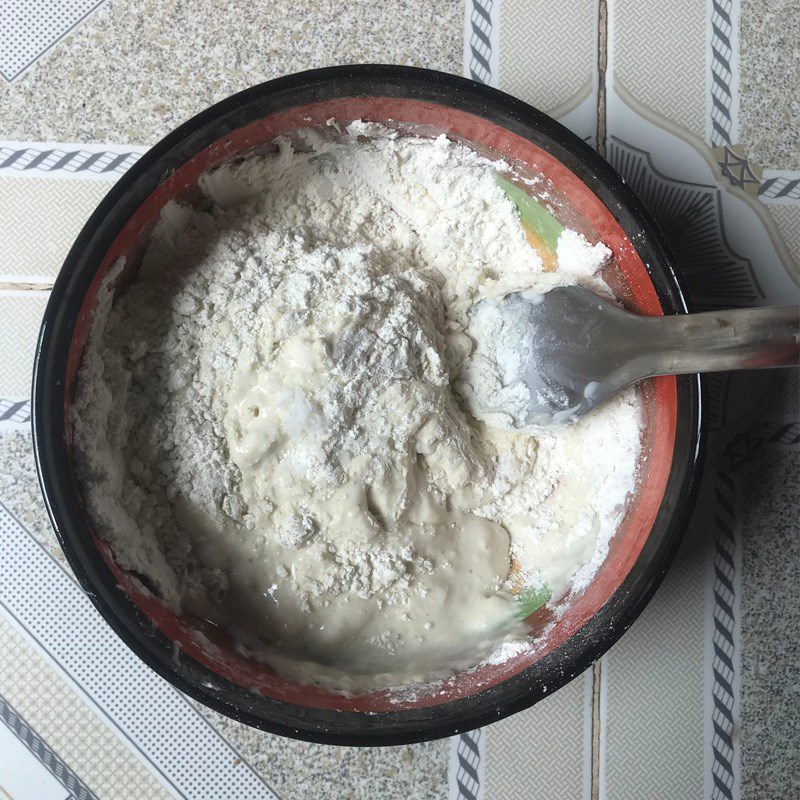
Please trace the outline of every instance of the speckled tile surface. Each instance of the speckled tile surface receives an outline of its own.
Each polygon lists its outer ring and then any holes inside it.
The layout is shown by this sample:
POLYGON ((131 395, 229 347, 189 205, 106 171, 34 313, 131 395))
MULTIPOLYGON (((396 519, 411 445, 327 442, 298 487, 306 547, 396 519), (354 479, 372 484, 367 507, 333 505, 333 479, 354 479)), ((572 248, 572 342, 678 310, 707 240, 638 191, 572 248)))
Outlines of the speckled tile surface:
POLYGON ((417 745, 376 749, 339 747, 308 744, 260 733, 196 704, 197 709, 219 729, 254 767, 271 776, 273 787, 283 800, 303 800, 312 796, 324 800, 337 800, 344 797, 359 800, 388 797, 412 800, 436 800, 447 796, 447 760, 449 742, 445 740, 417 745))
POLYGON ((800 37, 800 19, 796 2, 792 0, 750 0, 742 3, 740 29, 741 87, 739 123, 739 136, 750 161, 771 171, 770 177, 781 176, 771 189, 771 195, 779 185, 784 192, 777 203, 768 206, 768 211, 779 232, 784 238, 797 275, 800 270, 800 183, 795 183, 800 177, 800 92, 796 89, 800 81, 800 66, 798 62, 798 41, 800 37), (785 192, 794 182, 795 192, 785 192))
POLYGON ((799 375, 786 373, 772 402, 776 420, 773 424, 754 421, 750 435, 754 452, 753 459, 744 465, 743 492, 740 501, 743 512, 742 570, 745 590, 742 595, 742 771, 742 797, 787 798, 800 795, 800 773, 788 766, 800 764, 800 663, 797 650, 800 631, 800 604, 797 597, 800 584, 800 509, 797 504, 800 487, 800 425, 797 421, 800 408, 799 375))
POLYGON ((743 567, 745 579, 751 590, 744 593, 742 607, 743 648, 742 661, 742 689, 743 741, 742 784, 744 797, 792 797, 800 794, 800 776, 786 767, 800 764, 800 666, 797 656, 798 632, 800 628, 800 608, 796 594, 800 585, 800 520, 797 513, 796 498, 800 476, 800 451, 787 452, 775 447, 764 449, 754 461, 747 489, 741 500, 745 509, 743 567))
POLYGON ((0 432, 0 462, 5 466, 0 473, 0 497, 9 510, 17 517, 36 538, 43 548, 67 570, 68 565, 46 513, 36 475, 31 436, 27 426, 19 426, 11 430, 0 432))
POLYGON ((740 120, 742 141, 747 142, 749 155, 755 162, 771 167, 800 171, 800 137, 797 132, 800 121, 800 93, 796 90, 800 79, 798 42, 800 38, 800 17, 796 0, 748 0, 741 5, 740 49, 741 67, 741 105, 740 120))
POLYGON ((282 74, 335 64, 358 63, 399 63, 461 73, 464 5, 454 0, 431 0, 423 3, 401 0, 389 4, 360 0, 344 3, 333 0, 303 0, 275 3, 217 3, 204 0, 109 0, 25 75, 1 89, 0 130, 5 139, 81 142, 108 142, 150 145, 194 114, 235 92, 282 74))

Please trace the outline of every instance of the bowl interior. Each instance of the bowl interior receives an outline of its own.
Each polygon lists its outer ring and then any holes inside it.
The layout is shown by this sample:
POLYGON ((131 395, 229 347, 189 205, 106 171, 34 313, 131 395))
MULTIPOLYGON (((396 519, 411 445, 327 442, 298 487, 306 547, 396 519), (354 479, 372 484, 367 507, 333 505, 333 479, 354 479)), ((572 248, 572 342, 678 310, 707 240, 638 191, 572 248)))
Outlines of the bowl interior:
MULTIPOLYGON (((605 276, 621 300, 631 309, 650 316, 664 313, 645 265, 614 215, 576 174, 542 147, 480 116, 424 100, 369 96, 320 100, 282 110, 228 131, 165 176, 128 219, 105 254, 84 297, 68 351, 64 416, 67 444, 71 446, 70 404, 104 274, 122 256, 134 268, 164 205, 171 200, 190 204, 197 196, 197 180, 202 173, 229 160, 249 154, 277 136, 307 127, 323 127, 331 117, 344 124, 356 118, 379 122, 420 135, 446 135, 467 144, 490 159, 504 158, 523 177, 542 177, 540 185, 561 222, 583 233, 590 241, 602 241, 613 251, 613 264, 605 276)), ((458 675, 433 688, 416 691, 376 692, 350 697, 292 683, 265 665, 237 654, 228 636, 204 621, 171 613, 138 577, 119 568, 108 545, 93 533, 94 543, 121 588, 154 626, 179 648, 208 669, 208 688, 228 682, 284 703, 320 709, 377 712, 429 707, 466 697, 510 678, 562 645, 603 607, 627 576, 639 556, 658 513, 670 474, 676 430, 677 402, 675 378, 666 377, 649 380, 641 389, 646 417, 644 450, 638 487, 628 506, 624 521, 612 541, 609 554, 588 589, 567 599, 563 613, 555 621, 542 610, 527 620, 533 631, 545 629, 534 652, 524 652, 500 664, 488 664, 458 675)))

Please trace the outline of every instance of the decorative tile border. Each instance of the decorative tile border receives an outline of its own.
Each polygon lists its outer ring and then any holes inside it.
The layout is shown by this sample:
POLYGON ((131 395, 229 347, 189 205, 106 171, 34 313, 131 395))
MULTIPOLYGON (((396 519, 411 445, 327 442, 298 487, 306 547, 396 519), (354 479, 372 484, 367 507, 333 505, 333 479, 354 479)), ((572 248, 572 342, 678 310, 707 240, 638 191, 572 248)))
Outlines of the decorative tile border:
POLYGON ((0 696, 0 719, 17 738, 64 787, 69 793, 70 800, 99 800, 96 796, 62 759, 58 755, 31 727, 16 711, 4 697, 0 696))
POLYGON ((800 420, 773 420, 766 422, 762 430, 763 442, 764 446, 781 450, 789 450, 794 451, 800 449, 800 420))
POLYGON ((217 798, 222 792, 231 800, 277 800, 277 795, 213 726, 193 707, 186 697, 148 668, 127 648, 100 616, 73 577, 40 544, 0 500, 0 560, 5 568, 0 574, 0 611, 46 658, 123 741, 130 746, 168 790, 178 797, 194 800, 217 798), (75 631, 81 630, 81 642, 92 646, 76 646, 75 631), (142 714, 141 697, 147 697, 147 713, 142 714), (155 716, 160 725, 151 724, 155 716))
POLYGON ((751 194, 758 194, 759 190, 761 174, 761 167, 750 163, 744 153, 744 148, 739 145, 726 145, 720 148, 713 148, 712 150, 723 177, 727 178, 733 186, 751 194))
POLYGON ((31 405, 29 399, 16 400, 0 398, 0 429, 4 425, 17 427, 25 425, 30 422, 31 414, 31 405))
MULTIPOLYGON (((793 190, 783 173, 767 176, 759 165, 751 163, 739 142, 738 0, 708 0, 708 36, 707 135, 705 144, 690 135, 672 119, 649 113, 612 85, 609 159, 640 196, 672 244, 697 310, 757 305, 777 298, 778 258, 757 260, 772 247, 752 212, 772 194, 793 190), (752 223, 759 231, 749 241, 741 233, 752 223)), ((741 795, 740 619, 741 585, 740 520, 736 503, 738 486, 731 461, 718 448, 731 435, 731 423, 754 399, 738 396, 730 373, 710 376, 706 383, 710 401, 710 420, 716 446, 709 453, 708 502, 698 508, 695 521, 710 534, 704 565, 706 570, 703 696, 702 772, 695 778, 702 781, 703 796, 715 800, 737 800, 741 795)), ((790 439, 792 431, 784 426, 779 434, 790 439)), ((601 797, 607 780, 601 775, 601 797)), ((615 754, 617 759, 636 756, 615 754)), ((647 743, 643 743, 641 753, 647 753, 647 743)))
POLYGON ((699 310, 713 308, 751 305, 761 300, 764 294, 750 260, 738 254, 728 242, 722 213, 720 189, 715 185, 676 179, 656 168, 649 152, 612 134, 608 141, 608 159, 638 194, 673 244, 687 282, 690 293, 699 310))
POLYGON ((741 673, 740 601, 741 597, 741 544, 737 526, 739 486, 738 469, 763 448, 778 448, 782 450, 797 450, 800 446, 800 422, 796 419, 774 419, 766 421, 754 431, 735 433, 726 446, 716 473, 714 488, 715 497, 712 602, 713 625, 711 658, 707 666, 708 679, 712 686, 712 700, 707 737, 711 753, 710 797, 714 800, 736 800, 741 794, 741 748, 739 700, 741 673))
MULTIPOLYGON (((706 712, 706 736, 708 779, 706 795, 714 800, 735 800, 740 797, 741 763, 739 692, 741 565, 740 544, 737 539, 737 486, 735 476, 737 439, 733 439, 715 471, 710 619, 706 684, 710 691, 706 712)), ((725 235, 719 187, 713 185, 676 180, 656 169, 649 153, 613 135, 609 139, 609 159, 638 193, 671 239, 684 269, 691 296, 702 307, 745 306, 760 302, 765 296, 750 261, 738 255, 729 244, 725 235), (696 263, 692 251, 702 251, 702 259, 696 263), (681 236, 674 235, 679 225, 684 228, 681 236), (681 244, 684 240, 689 243, 684 253, 681 244)), ((707 383, 710 396, 712 426, 718 429, 725 425, 729 403, 731 375, 715 375, 707 383)), ((791 442, 800 437, 800 423, 774 424, 758 441, 791 442)))
POLYGON ((740 0, 710 0, 710 15, 708 29, 708 93, 707 98, 708 114, 707 137, 724 176, 728 178, 732 185, 756 196, 765 203, 800 204, 800 173, 787 171, 765 169, 749 160, 744 146, 739 140, 739 36, 740 0))
POLYGON ((478 82, 494 86, 498 86, 498 40, 499 28, 498 21, 500 0, 466 0, 465 11, 464 62, 465 75, 478 82))
POLYGON ((734 800, 740 796, 740 742, 734 731, 738 725, 739 705, 740 616, 738 611, 741 592, 741 556, 739 544, 736 538, 736 487, 728 459, 724 459, 716 474, 714 492, 715 496, 713 558, 713 609, 712 655, 708 670, 707 680, 711 687, 710 719, 706 720, 706 740, 710 750, 711 779, 710 792, 711 800, 734 800))
POLYGON ((800 202, 800 171, 780 171, 768 169, 763 169, 762 180, 758 192, 760 199, 767 203, 790 203, 795 204, 800 202))
POLYGON ((739 14, 739 0, 711 0, 709 34, 709 55, 708 106, 709 110, 708 129, 708 138, 713 147, 722 147, 738 142, 738 116, 739 78, 738 74, 739 58, 738 50, 739 14))
POLYGON ((449 800, 484 800, 484 763, 483 754, 485 737, 481 729, 476 730, 462 733, 450 738, 450 757, 448 773, 449 795, 449 800))
POLYGON ((115 180, 127 171, 147 149, 140 147, 104 145, 26 142, 0 142, 0 176, 5 175, 39 177, 60 177, 109 180, 115 180))
POLYGON ((722 176, 728 179, 731 185, 758 199, 765 204, 778 204, 797 205, 800 201, 800 172, 765 169, 759 164, 749 161, 743 145, 738 144, 712 148, 712 153, 720 169, 722 176))

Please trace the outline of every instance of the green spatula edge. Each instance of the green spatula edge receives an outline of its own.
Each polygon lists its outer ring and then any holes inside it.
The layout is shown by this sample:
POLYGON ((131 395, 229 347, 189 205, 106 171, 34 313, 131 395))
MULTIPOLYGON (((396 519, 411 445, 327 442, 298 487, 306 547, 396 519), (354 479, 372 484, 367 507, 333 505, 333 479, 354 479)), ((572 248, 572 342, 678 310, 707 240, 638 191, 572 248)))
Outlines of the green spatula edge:
POLYGON ((519 618, 524 619, 546 604, 552 598, 552 592, 547 586, 541 587, 527 587, 521 590, 515 597, 515 603, 517 607, 515 611, 515 616, 519 618))
MULTIPOLYGON (((496 179, 499 186, 515 206, 518 211, 522 225, 532 233, 555 255, 559 238, 564 229, 563 225, 541 204, 519 187, 498 175, 496 179)), ((526 587, 515 596, 515 617, 525 619, 547 603, 552 597, 552 592, 547 586, 541 587, 526 587)))
POLYGON ((555 254, 559 237, 565 227, 541 204, 520 188, 504 178, 498 176, 496 179, 499 186, 518 210, 522 224, 540 239, 546 247, 555 254))

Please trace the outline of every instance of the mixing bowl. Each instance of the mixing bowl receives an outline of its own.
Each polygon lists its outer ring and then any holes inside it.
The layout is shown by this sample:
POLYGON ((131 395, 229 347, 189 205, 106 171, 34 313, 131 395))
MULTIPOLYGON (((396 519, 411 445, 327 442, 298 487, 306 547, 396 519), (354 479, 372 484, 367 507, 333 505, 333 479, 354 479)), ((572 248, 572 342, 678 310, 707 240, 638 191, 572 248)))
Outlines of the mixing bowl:
POLYGON ((464 672, 434 687, 370 693, 349 697, 293 683, 263 664, 237 654, 228 636, 204 621, 169 612, 141 577, 120 569, 107 543, 96 535, 86 513, 72 465, 70 406, 103 275, 121 255, 134 270, 162 208, 170 199, 189 204, 198 198, 197 179, 203 172, 299 128, 364 118, 423 135, 447 134, 492 159, 503 157, 523 175, 543 175, 556 216, 594 241, 601 240, 613 251, 613 265, 605 275, 625 305, 647 315, 687 313, 686 299, 669 249, 647 212, 615 171, 585 143, 546 115, 501 92, 452 75, 405 67, 362 65, 317 70, 277 79, 232 96, 191 119, 146 153, 115 185, 82 229, 65 262, 49 299, 37 349, 33 388, 33 426, 37 464, 46 505, 62 547, 81 585, 112 628, 149 666, 185 693, 232 718, 275 733, 320 742, 356 745, 389 745, 436 738, 487 724, 536 703, 586 669, 618 639, 645 607, 672 561, 686 525, 698 475, 703 442, 699 377, 659 377, 641 386, 647 420, 640 481, 606 559, 588 588, 567 600, 558 617, 540 610, 527 621, 540 638, 536 650, 464 672))

